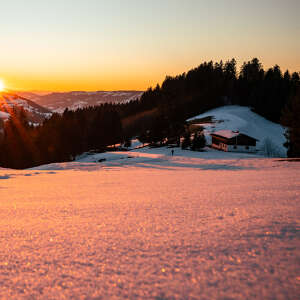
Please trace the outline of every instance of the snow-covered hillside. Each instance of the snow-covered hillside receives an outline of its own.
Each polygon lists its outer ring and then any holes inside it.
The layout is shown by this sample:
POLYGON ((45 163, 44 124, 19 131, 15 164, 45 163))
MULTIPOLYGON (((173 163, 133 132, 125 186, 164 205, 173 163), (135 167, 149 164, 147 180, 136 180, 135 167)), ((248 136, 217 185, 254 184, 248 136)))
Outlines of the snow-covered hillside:
POLYGON ((277 156, 286 157, 286 149, 283 145, 287 139, 284 137, 285 129, 280 125, 267 120, 255 113, 248 107, 233 105, 216 108, 191 118, 187 121, 191 121, 197 119, 201 119, 212 116, 212 123, 201 124, 205 129, 205 135, 209 144, 211 141, 210 133, 221 130, 228 130, 237 131, 258 139, 257 145, 257 149, 264 153, 267 147, 270 152, 272 149, 272 156, 277 156))
POLYGON ((8 92, 0 92, 0 118, 6 120, 4 119, 8 119, 13 109, 23 108, 27 116, 28 120, 32 123, 41 123, 45 118, 49 118, 52 114, 49 110, 37 104, 32 101, 22 97, 16 94, 8 92))
MULTIPOLYGON (((173 157, 168 153, 158 153, 167 149, 154 149, 150 154, 146 148, 135 152, 98 154, 89 158, 81 157, 77 162, 49 165, 47 170, 16 170, 0 169, 0 224, 1 228, 0 281, 0 299, 254 299, 297 299, 299 295, 300 272, 299 257, 300 241, 299 228, 300 182, 300 164, 296 162, 253 157, 246 154, 228 153, 231 159, 203 159, 212 153, 193 152, 194 157, 186 157, 177 148, 173 157), (99 160, 106 157, 107 161, 90 162, 92 157, 99 160)), ((216 155, 225 154, 215 150, 216 155)))

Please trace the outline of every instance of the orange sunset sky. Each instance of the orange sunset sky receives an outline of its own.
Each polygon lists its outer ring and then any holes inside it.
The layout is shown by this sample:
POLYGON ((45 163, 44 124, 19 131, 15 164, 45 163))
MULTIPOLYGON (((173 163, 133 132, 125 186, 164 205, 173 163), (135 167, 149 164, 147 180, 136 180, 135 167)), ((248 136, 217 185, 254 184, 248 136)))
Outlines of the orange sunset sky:
POLYGON ((196 66, 204 61, 236 58, 239 65, 254 57, 259 57, 265 69, 278 63, 283 70, 300 71, 300 23, 299 18, 300 0, 254 0, 250 1, 236 0, 215 0, 211 1, 193 0, 126 0, 89 0, 85 1, 69 0, 12 0, 8 1, 4 0, 1 4, 0 32, 1 36, 0 76, 7 88, 12 89, 60 91, 77 90, 116 90, 127 89, 142 90, 161 82, 166 75, 176 75, 196 66))

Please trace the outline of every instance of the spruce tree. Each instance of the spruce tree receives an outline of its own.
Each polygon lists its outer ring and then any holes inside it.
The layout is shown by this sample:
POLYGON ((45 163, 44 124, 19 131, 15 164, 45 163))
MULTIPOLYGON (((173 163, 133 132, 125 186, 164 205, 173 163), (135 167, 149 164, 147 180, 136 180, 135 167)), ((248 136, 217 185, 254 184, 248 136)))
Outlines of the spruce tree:
POLYGON ((200 131, 195 133, 194 136, 192 143, 191 148, 193 151, 198 151, 204 148, 206 144, 206 140, 202 130, 200 131))

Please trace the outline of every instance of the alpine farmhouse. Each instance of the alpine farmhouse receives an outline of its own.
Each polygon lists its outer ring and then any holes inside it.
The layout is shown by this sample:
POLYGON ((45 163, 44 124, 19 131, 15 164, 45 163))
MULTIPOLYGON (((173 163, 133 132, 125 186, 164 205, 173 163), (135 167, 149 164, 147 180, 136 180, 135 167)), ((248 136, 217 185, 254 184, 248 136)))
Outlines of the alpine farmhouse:
POLYGON ((238 132, 240 131, 223 130, 219 130, 221 131, 217 131, 210 134, 212 139, 212 148, 213 148, 228 152, 256 152, 256 145, 257 139, 256 139, 245 134, 238 132))

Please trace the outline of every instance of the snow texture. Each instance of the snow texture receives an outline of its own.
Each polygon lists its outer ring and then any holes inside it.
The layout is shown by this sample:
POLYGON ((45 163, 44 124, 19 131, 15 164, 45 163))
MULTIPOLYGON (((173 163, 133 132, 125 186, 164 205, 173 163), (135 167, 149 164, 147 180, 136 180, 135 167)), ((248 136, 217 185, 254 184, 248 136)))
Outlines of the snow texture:
POLYGON ((1 241, 0 264, 0 298, 9 299, 221 299, 298 299, 300 290, 300 233, 299 229, 300 211, 300 164, 292 161, 264 158, 254 155, 238 153, 223 153, 219 151, 194 152, 175 149, 175 156, 170 156, 170 148, 151 149, 142 148, 134 151, 83 155, 75 162, 42 166, 33 170, 18 171, 0 168, 0 235, 1 241))

